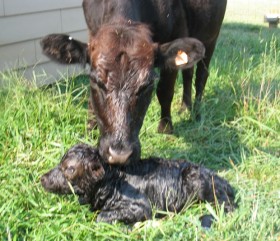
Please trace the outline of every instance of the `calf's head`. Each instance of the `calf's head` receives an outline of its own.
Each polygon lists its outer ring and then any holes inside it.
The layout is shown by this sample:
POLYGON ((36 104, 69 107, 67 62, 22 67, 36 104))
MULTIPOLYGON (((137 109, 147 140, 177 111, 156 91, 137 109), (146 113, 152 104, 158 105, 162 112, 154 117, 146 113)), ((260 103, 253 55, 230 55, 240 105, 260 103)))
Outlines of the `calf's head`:
POLYGON ((155 75, 153 67, 178 68, 188 68, 193 66, 197 62, 204 57, 204 46, 200 41, 190 38, 183 38, 161 45, 152 42, 151 33, 146 25, 135 23, 122 23, 120 24, 113 24, 103 25, 95 35, 90 36, 90 40, 88 50, 89 57, 91 64, 90 82, 92 103, 99 127, 101 133, 99 141, 99 150, 101 155, 105 161, 111 164, 126 164, 132 161, 136 161, 140 159, 140 150, 139 133, 146 111, 151 100, 154 84, 155 75))
POLYGON ((41 183, 46 191, 58 194, 70 194, 73 192, 84 199, 79 202, 87 203, 86 197, 87 191, 92 188, 93 188, 96 183, 101 180, 105 173, 98 150, 85 144, 77 144, 68 150, 61 160, 58 166, 48 172, 41 177, 41 183))

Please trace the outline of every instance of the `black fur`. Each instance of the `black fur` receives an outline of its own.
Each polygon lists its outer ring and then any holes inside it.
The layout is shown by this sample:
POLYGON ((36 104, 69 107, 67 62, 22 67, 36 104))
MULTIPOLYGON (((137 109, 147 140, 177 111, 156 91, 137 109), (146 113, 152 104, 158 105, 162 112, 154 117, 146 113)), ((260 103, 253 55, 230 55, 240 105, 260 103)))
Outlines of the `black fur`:
MULTIPOLYGON (((224 203, 224 207, 226 212, 232 211, 235 207, 234 198, 234 191, 227 181, 220 177, 210 170, 195 164, 182 160, 166 160, 158 158, 152 158, 141 160, 137 163, 126 166, 111 166, 105 163, 100 157, 96 148, 83 144, 78 144, 71 148, 63 157, 60 164, 49 172, 42 176, 41 181, 43 186, 47 191, 60 194, 64 194, 71 193, 71 188, 67 185, 67 181, 71 184, 75 192, 78 196, 81 204, 90 204, 93 211, 100 210, 96 221, 114 222, 115 220, 127 223, 134 223, 138 221, 143 221, 152 217, 152 207, 161 210, 175 212, 182 210, 187 203, 193 201, 206 201, 212 203, 220 204, 224 203)), ((212 222, 212 218, 201 218, 207 227, 212 222)))

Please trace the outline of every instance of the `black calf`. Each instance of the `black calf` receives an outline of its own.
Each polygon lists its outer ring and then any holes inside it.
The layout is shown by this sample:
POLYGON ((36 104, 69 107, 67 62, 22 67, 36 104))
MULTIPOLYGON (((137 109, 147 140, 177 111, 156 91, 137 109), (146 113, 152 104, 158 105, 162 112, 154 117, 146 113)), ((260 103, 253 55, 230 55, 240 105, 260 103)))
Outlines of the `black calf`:
MULTIPOLYGON (((202 201, 219 204, 224 203, 225 212, 231 211, 235 208, 234 199, 234 191, 227 181, 218 176, 213 172, 201 166, 182 160, 173 161, 156 158, 152 158, 141 160, 137 163, 126 166, 111 166, 105 163, 98 154, 98 150, 88 145, 80 144, 71 148, 63 157, 60 164, 49 172, 42 176, 41 181, 43 186, 47 191, 60 194, 71 194, 71 189, 67 182, 71 184, 75 193, 79 196, 79 200, 81 204, 90 204, 93 211, 100 210, 96 221, 114 222, 115 220, 127 223, 134 223, 138 221, 143 221, 152 217, 152 207, 165 211, 178 212, 189 202, 193 200, 202 201)), ((208 223, 204 226, 210 226, 209 221, 212 218, 203 218, 201 223, 208 223)))

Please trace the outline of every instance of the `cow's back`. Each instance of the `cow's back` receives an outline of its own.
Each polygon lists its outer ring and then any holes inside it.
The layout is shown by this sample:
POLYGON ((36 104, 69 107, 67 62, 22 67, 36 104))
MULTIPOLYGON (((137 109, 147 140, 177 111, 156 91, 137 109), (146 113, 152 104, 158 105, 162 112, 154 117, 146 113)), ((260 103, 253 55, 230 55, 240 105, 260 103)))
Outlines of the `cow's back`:
POLYGON ((189 36, 196 38, 203 42, 205 44, 212 42, 218 36, 225 12, 227 3, 227 0, 181 0, 184 6, 184 10, 186 13, 186 18, 189 34, 189 36))
POLYGON ((96 33, 102 24, 115 22, 120 20, 141 22, 149 25, 153 34, 153 41, 163 43, 179 38, 189 36, 197 38, 203 42, 211 41, 211 39, 217 37, 224 16, 227 0, 121 0, 84 0, 83 5, 86 21, 91 32, 96 33))
POLYGON ((185 14, 182 8, 181 0, 130 0, 83 0, 83 7, 86 20, 89 30, 94 34, 97 32, 101 25, 108 23, 112 23, 124 20, 126 21, 130 21, 146 23, 150 27, 153 34, 153 40, 156 42, 164 43, 183 36, 187 36, 185 21, 185 14))

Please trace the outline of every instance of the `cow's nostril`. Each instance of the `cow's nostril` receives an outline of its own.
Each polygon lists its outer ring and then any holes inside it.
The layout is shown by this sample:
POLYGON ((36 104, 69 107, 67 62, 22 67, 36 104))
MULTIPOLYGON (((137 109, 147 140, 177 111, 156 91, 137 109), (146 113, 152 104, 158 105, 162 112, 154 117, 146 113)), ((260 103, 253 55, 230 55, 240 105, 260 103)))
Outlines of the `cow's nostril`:
POLYGON ((132 150, 124 150, 118 151, 120 150, 115 150, 111 147, 109 147, 109 155, 108 162, 111 164, 124 164, 130 156, 132 154, 132 150))

